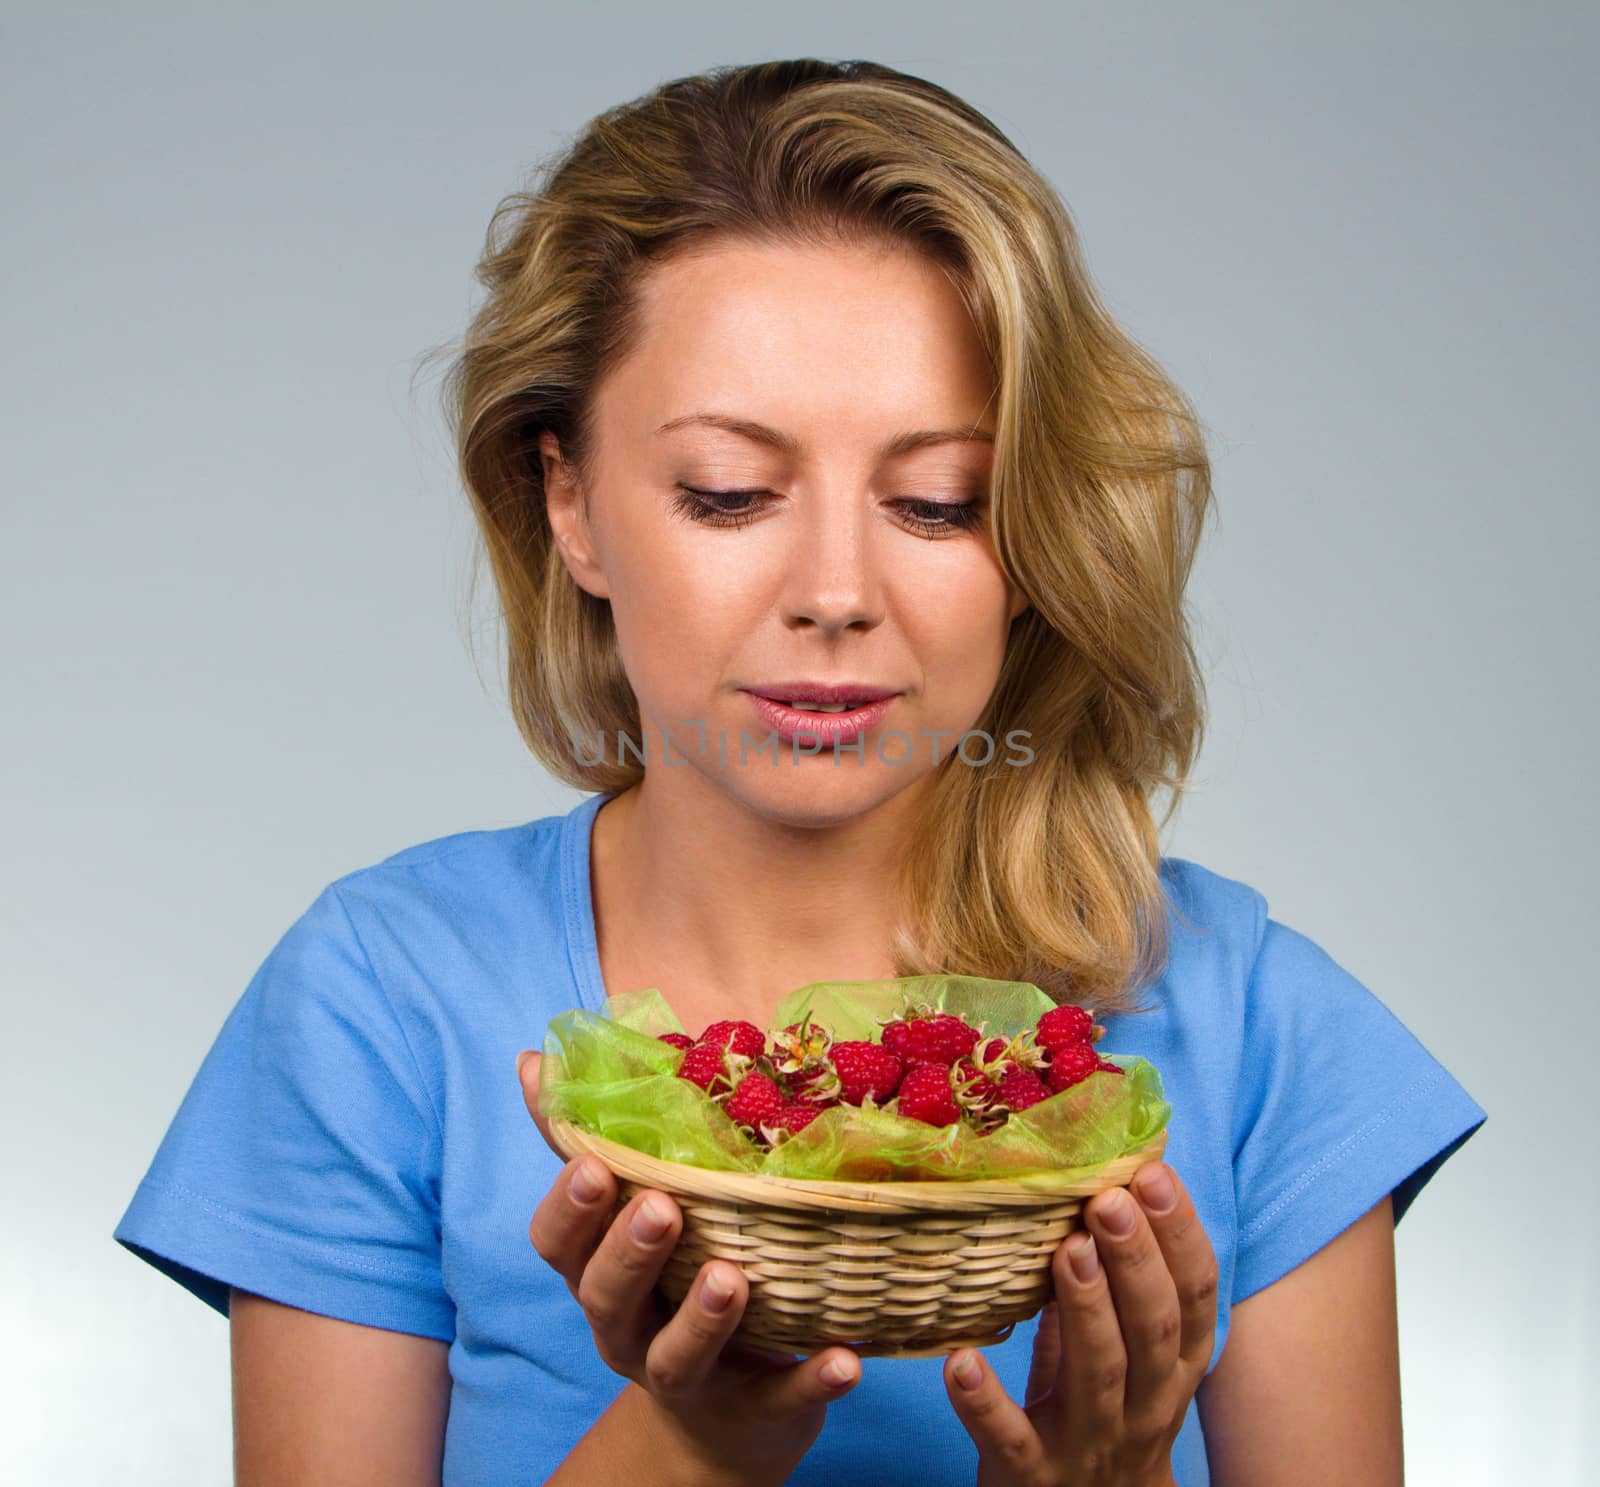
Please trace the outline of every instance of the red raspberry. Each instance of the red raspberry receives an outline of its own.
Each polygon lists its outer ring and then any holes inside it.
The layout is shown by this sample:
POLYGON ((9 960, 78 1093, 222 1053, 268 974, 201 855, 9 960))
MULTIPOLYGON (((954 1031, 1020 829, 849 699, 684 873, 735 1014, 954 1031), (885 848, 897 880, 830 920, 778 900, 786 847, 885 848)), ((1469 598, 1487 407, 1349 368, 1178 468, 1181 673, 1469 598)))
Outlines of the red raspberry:
POLYGON ((764 1121, 770 1120, 785 1103, 783 1093, 772 1079, 761 1071, 753 1070, 744 1076, 724 1105, 729 1117, 737 1124, 756 1131, 764 1121))
POLYGON ((719 1094, 726 1094, 733 1086, 728 1072, 726 1055, 713 1045, 697 1044, 685 1051, 676 1075, 697 1085, 715 1098, 719 1094))
POLYGON ((903 1078, 896 1098, 898 1113, 937 1126, 948 1126, 960 1119, 960 1110, 951 1091, 949 1067, 936 1063, 922 1063, 909 1068, 903 1078))
POLYGON ((982 1036, 982 1032, 954 1014, 933 1012, 930 1008, 924 1008, 910 1018, 893 1020, 885 1024, 881 1038, 882 1044, 896 1054, 909 1067, 921 1063, 936 1063, 947 1067, 971 1052, 982 1036))
POLYGON ((673 1047, 682 1050, 687 1050, 693 1046, 693 1039, 686 1033, 668 1032, 657 1036, 659 1040, 667 1043, 673 1047))
POLYGON ((808 1018, 803 1022, 789 1024, 783 1031, 781 1039, 775 1037, 774 1042, 786 1047, 794 1046, 801 1050, 824 1051, 832 1040, 824 1027, 808 1018))
POLYGON ((776 1071, 785 1077, 789 1090, 796 1095, 804 1094, 808 1098, 817 1098, 821 1085, 832 1080, 826 1057, 832 1040, 826 1030, 808 1019, 803 1022, 791 1024, 780 1033, 773 1033, 771 1061, 776 1071))
POLYGON ((1050 1089, 1054 1092, 1059 1092, 1077 1084, 1099 1069, 1103 1062, 1088 1043, 1076 1043, 1061 1047, 1054 1052, 1046 1076, 1050 1089))
POLYGON ((759 1057, 765 1052, 766 1042, 764 1033, 751 1022, 740 1020, 725 1020, 712 1023, 695 1042, 712 1045, 724 1051, 730 1048, 733 1052, 752 1059, 759 1057))
POLYGON ((999 1098, 1000 1086, 969 1058, 962 1058, 951 1066, 950 1080, 957 1103, 964 1108, 976 1111, 987 1110, 999 1098))
POLYGON ((882 1105, 894 1095, 900 1084, 905 1067, 895 1053, 879 1044, 868 1041, 848 1040, 834 1043, 829 1055, 837 1081, 823 1081, 820 1092, 825 1095, 831 1093, 833 1083, 837 1082, 837 1098, 848 1104, 859 1106, 869 1097, 875 1105, 882 1105))
POLYGON ((819 1062, 785 1074, 785 1081, 793 1098, 817 1104, 821 1106, 838 1102, 837 1083, 827 1064, 819 1062))
POLYGON ((1063 1048, 1074 1045, 1087 1045, 1091 1040, 1093 1029, 1092 1012, 1081 1007, 1069 1004, 1055 1007, 1044 1013, 1039 1020, 1035 1035, 1037 1044, 1054 1054, 1063 1048))
POLYGON ((999 1082, 999 1102, 1013 1112, 1019 1112, 1027 1109, 1048 1097, 1052 1091, 1034 1070, 1020 1066, 1016 1066, 1003 1074, 999 1082))
POLYGON ((1006 1055, 1008 1047, 1007 1039, 1000 1037, 992 1037, 980 1043, 973 1057, 979 1064, 991 1064, 1006 1055))
POLYGON ((797 1066, 826 1052, 832 1041, 831 1037, 822 1026, 807 1019, 804 1023, 789 1024, 781 1033, 772 1033, 771 1040, 775 1057, 792 1062, 797 1066))
POLYGON ((802 1130, 823 1111, 823 1107, 808 1101, 792 1101, 784 1104, 764 1123, 763 1130, 778 1129, 793 1133, 802 1130))

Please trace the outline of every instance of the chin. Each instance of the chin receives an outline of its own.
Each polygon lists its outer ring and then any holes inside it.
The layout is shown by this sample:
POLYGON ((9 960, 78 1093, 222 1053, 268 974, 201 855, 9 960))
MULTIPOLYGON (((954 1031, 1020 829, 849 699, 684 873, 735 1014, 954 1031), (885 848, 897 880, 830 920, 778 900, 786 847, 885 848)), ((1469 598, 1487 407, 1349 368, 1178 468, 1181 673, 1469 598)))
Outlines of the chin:
POLYGON ((753 764, 731 770, 718 781, 744 807, 775 824, 806 829, 820 829, 842 825, 867 816, 927 777, 928 771, 888 766, 871 759, 862 767, 849 756, 836 767, 828 754, 794 764, 753 764))

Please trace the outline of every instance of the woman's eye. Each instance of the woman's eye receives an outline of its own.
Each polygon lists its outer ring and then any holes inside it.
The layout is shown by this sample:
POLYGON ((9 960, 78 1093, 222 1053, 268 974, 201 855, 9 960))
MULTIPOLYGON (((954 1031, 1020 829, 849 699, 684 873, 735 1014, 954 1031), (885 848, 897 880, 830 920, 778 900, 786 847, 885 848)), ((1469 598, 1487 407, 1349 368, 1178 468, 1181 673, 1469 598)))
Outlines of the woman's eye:
POLYGON ((749 504, 767 492, 759 489, 721 491, 700 489, 678 483, 672 507, 680 515, 712 525, 737 526, 748 523, 756 515, 749 504))
MULTIPOLYGON (((675 486, 674 511, 690 519, 714 526, 741 526, 755 519, 754 502, 771 493, 763 489, 713 490, 693 487, 680 483, 675 486)), ((903 498, 893 503, 913 530, 928 536, 943 536, 971 529, 981 520, 978 501, 953 502, 921 498, 903 498)))
POLYGON ((931 536, 971 529, 979 520, 979 507, 977 501, 953 502, 920 499, 905 499, 896 504, 907 509, 907 517, 913 526, 931 536))

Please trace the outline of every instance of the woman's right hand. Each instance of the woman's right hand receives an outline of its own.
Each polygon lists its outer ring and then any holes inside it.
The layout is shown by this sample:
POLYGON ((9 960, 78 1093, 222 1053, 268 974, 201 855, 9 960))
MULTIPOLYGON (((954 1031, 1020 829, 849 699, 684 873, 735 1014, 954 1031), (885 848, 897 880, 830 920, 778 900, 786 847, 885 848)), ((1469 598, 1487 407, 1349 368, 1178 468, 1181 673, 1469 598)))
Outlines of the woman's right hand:
MULTIPOLYGON (((608 1367, 647 1392, 669 1448, 681 1454, 689 1471, 737 1484, 783 1483, 821 1432, 828 1403, 846 1393, 860 1378, 860 1360, 841 1344, 804 1359, 729 1342, 748 1301, 748 1282, 738 1265, 717 1258, 702 1266, 682 1303, 672 1315, 653 1289, 681 1234, 682 1212, 669 1196, 655 1189, 636 1194, 612 1221, 618 1183, 604 1163, 592 1155, 569 1160, 534 1213, 529 1235, 536 1252, 561 1275, 588 1319, 599 1355, 608 1367)), ((546 1141, 556 1151, 538 1104, 540 1054, 533 1052, 518 1063, 525 1103, 546 1141)))

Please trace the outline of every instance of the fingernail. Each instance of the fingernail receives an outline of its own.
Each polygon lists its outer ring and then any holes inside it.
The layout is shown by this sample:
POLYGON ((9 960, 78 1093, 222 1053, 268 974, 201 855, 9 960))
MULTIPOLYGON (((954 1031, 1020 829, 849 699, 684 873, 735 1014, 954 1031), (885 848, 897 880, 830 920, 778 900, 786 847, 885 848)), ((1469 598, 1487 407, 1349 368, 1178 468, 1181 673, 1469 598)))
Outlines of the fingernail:
POLYGON ((719 1313, 726 1309, 733 1296, 733 1289, 719 1272, 709 1272, 706 1278, 702 1290, 702 1304, 708 1312, 719 1313))
POLYGON ((603 1186, 592 1164, 585 1161, 574 1170, 570 1183, 570 1191, 576 1202, 589 1203, 599 1198, 603 1190, 603 1186))
POLYGON ((856 1376, 855 1365, 836 1358, 823 1365, 819 1375, 825 1384, 831 1387, 839 1387, 853 1381, 856 1376))
POLYGON ((1109 1233, 1123 1238, 1133 1231, 1135 1220, 1132 1203, 1126 1193, 1119 1189, 1111 1189, 1098 1210, 1100 1222, 1109 1233))
POLYGON ((653 1243, 664 1235, 670 1223, 670 1218, 652 1197, 642 1202, 631 1223, 631 1234, 642 1243, 653 1243))
POLYGON ((516 1063, 517 1071, 520 1080, 526 1062, 532 1057, 536 1050, 525 1050, 518 1054, 516 1063))
POLYGON ((1175 1187, 1165 1165, 1158 1165, 1142 1175, 1137 1186, 1140 1198, 1151 1213, 1164 1214, 1173 1207, 1176 1197, 1175 1187))
POLYGON ((958 1382, 967 1390, 975 1390, 981 1382, 981 1370, 973 1353, 966 1353, 961 1356, 954 1366, 953 1371, 958 1382))
POLYGON ((1099 1272, 1099 1262, 1096 1247, 1092 1238, 1085 1235, 1080 1235, 1068 1242, 1068 1260, 1075 1275, 1082 1284, 1092 1282, 1099 1272))

